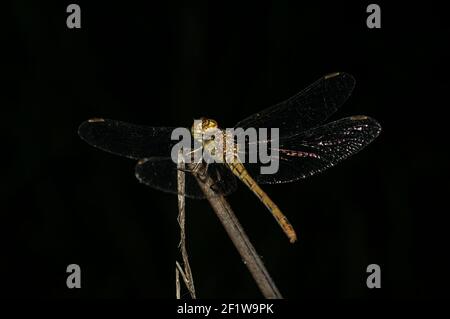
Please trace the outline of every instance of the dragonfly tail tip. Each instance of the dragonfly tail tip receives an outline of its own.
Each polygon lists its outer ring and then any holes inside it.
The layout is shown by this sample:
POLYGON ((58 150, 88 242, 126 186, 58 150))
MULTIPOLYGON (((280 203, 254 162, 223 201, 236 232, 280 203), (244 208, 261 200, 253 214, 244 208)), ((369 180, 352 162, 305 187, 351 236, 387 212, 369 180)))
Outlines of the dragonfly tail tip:
POLYGON ((297 237, 295 233, 294 235, 289 236, 289 240, 291 244, 293 244, 297 241, 297 237))

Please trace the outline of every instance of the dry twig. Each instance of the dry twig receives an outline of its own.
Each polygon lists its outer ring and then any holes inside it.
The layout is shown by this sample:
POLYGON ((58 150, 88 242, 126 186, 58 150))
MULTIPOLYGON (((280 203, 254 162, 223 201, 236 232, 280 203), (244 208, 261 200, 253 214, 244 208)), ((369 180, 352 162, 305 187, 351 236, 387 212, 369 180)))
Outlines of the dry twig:
POLYGON ((264 297, 270 299, 281 299, 282 296, 264 265, 261 259, 245 233, 237 218, 231 208, 231 207, 224 197, 214 192, 212 188, 214 181, 205 173, 201 172, 195 175, 198 182, 201 188, 232 241, 241 256, 242 260, 249 270, 264 297))
MULTIPOLYGON (((184 282, 192 298, 192 299, 196 299, 196 296, 193 278, 189 262, 186 246, 185 218, 185 174, 184 170, 185 168, 185 164, 183 158, 182 150, 181 149, 178 158, 178 170, 177 174, 178 192, 178 202, 179 212, 178 221, 180 228, 180 241, 179 246, 181 251, 183 262, 184 270, 177 261, 176 263, 176 275, 178 276, 178 270, 181 274, 184 282)), ((177 299, 180 299, 180 295, 179 291, 180 287, 178 282, 177 289, 177 299)), ((179 277, 175 279, 179 281, 179 277)))

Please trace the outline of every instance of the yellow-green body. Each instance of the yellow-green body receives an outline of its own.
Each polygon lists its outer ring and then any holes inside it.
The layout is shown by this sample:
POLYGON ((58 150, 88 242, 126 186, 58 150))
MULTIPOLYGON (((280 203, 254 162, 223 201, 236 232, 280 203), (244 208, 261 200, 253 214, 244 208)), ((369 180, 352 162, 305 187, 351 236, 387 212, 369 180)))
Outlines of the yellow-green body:
POLYGON ((223 138, 221 140, 224 145, 218 145, 218 142, 214 140, 202 140, 203 148, 207 151, 214 157, 216 161, 223 162, 232 172, 238 178, 254 193, 273 215, 289 239, 291 243, 295 242, 297 238, 296 234, 291 224, 275 203, 270 198, 250 175, 239 159, 237 146, 232 140, 227 137, 225 132, 219 129, 216 121, 209 119, 202 119, 200 125, 191 127, 195 138, 199 138, 209 130, 219 130, 223 138), (229 153, 227 158, 226 154, 227 150, 229 153))

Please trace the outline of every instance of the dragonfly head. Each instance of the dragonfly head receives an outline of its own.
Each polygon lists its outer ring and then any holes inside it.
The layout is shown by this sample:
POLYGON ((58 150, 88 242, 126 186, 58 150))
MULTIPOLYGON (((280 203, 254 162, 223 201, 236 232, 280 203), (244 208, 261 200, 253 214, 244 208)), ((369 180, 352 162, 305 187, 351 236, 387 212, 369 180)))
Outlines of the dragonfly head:
POLYGON ((205 118, 201 118, 202 129, 205 131, 209 129, 214 129, 218 128, 218 125, 216 121, 212 119, 205 118))
POLYGON ((214 120, 202 117, 198 120, 195 120, 193 125, 191 129, 191 133, 193 134, 194 138, 199 138, 201 139, 204 133, 211 130, 212 129, 217 129, 218 125, 216 121, 214 120))

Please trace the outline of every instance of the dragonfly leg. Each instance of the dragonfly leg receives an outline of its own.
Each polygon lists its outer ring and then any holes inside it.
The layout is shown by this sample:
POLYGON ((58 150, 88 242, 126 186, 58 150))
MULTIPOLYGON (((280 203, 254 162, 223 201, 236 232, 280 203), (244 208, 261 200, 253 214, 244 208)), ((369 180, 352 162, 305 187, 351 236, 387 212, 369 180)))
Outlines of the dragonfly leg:
POLYGON ((180 168, 178 169, 184 172, 195 173, 197 173, 198 169, 200 163, 196 163, 194 164, 190 164, 188 167, 184 168, 180 168))
POLYGON ((207 163, 203 170, 202 168, 201 170, 203 162, 196 162, 198 163, 191 164, 187 167, 182 169, 183 168, 179 168, 177 169, 186 173, 190 173, 196 175, 202 179, 203 180, 204 180, 208 173, 207 172, 207 163))
MULTIPOLYGON (((186 168, 180 168, 178 169, 184 172, 195 173, 196 173, 199 168, 199 164, 201 164, 201 162, 194 162, 194 164, 188 164, 184 167, 186 168)), ((202 150, 200 149, 196 149, 189 152, 185 153, 186 156, 191 157, 190 159, 195 161, 195 156, 193 156, 194 153, 202 150)))
POLYGON ((202 171, 200 171, 201 165, 200 167, 201 162, 199 162, 195 164, 193 168, 193 173, 198 174, 202 174, 200 175, 205 176, 206 174, 206 169, 202 171))

